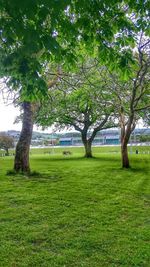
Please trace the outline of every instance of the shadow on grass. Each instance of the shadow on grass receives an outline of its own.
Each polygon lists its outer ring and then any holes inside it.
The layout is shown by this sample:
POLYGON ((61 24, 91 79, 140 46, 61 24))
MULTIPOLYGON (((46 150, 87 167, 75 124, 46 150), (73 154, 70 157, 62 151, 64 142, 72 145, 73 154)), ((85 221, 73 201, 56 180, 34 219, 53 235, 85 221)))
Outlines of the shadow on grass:
POLYGON ((25 178, 32 181, 38 181, 42 182, 47 181, 51 181, 55 182, 60 181, 61 178, 62 180, 62 176, 58 174, 48 173, 42 173, 35 171, 33 171, 29 173, 25 173, 21 172, 17 173, 13 170, 8 170, 6 174, 9 177, 18 178, 20 179, 25 178))
POLYGON ((104 157, 106 156, 101 156, 97 157, 93 156, 92 158, 87 158, 83 156, 77 157, 73 156, 75 157, 63 157, 59 156, 61 157, 57 157, 43 158, 35 158, 32 160, 40 161, 44 161, 42 162, 49 161, 53 161, 58 162, 56 161, 60 162, 59 161, 61 162, 66 161, 82 161, 80 160, 85 161, 97 161, 102 162, 100 161, 112 162, 112 161, 116 162, 120 161, 120 160, 119 156, 118 158, 108 157, 109 156, 104 157))
POLYGON ((147 161, 147 165, 144 159, 144 168, 140 158, 132 159, 130 159, 131 167, 126 169, 127 168, 122 168, 121 163, 121 156, 119 155, 115 156, 109 155, 98 155, 100 156, 89 158, 85 158, 84 156, 76 157, 78 156, 65 157, 59 156, 61 157, 39 158, 33 159, 33 160, 45 162, 52 162, 56 163, 71 162, 69 163, 78 162, 92 162, 101 163, 100 168, 103 169, 107 168, 108 169, 117 170, 125 172, 130 172, 137 173, 142 172, 140 173, 148 174, 150 171, 149 165, 149 161, 147 161), (104 167, 103 165, 104 163, 104 167))
POLYGON ((137 191, 137 193, 144 197, 146 197, 149 201, 150 199, 150 194, 145 194, 144 191, 146 189, 149 187, 149 178, 147 177, 145 177, 138 186, 137 191))

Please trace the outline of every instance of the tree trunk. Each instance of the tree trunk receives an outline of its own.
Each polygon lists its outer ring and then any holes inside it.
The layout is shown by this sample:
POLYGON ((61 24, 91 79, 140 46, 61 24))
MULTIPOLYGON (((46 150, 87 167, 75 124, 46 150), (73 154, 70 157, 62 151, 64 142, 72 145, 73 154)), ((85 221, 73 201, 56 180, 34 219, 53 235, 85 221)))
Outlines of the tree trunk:
POLYGON ((21 172, 28 173, 30 172, 29 155, 30 145, 32 136, 33 126, 33 117, 32 104, 29 102, 24 102, 23 105, 23 112, 24 110, 23 117, 22 128, 19 140, 16 147, 15 159, 14 166, 14 170, 17 172, 21 172))
POLYGON ((9 156, 9 149, 7 148, 5 148, 6 153, 4 154, 7 156, 9 156))
POLYGON ((91 158, 93 157, 92 154, 91 144, 92 146, 91 141, 90 143, 87 139, 84 143, 85 153, 85 157, 87 158, 91 158))
POLYGON ((123 144, 121 146, 122 162, 122 167, 125 168, 130 168, 129 160, 128 153, 127 143, 123 144))
POLYGON ((85 153, 85 157, 88 158, 92 158, 93 156, 92 155, 92 151, 91 147, 92 143, 91 140, 88 140, 87 135, 87 130, 82 130, 81 134, 83 145, 84 143, 85 153))

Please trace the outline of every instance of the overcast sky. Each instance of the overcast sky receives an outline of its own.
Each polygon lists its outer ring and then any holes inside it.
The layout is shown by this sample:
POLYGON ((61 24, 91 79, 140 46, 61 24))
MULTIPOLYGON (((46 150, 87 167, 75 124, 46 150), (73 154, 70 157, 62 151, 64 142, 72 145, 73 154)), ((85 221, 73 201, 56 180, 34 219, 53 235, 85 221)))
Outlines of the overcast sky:
MULTIPOLYGON (((14 122, 17 116, 21 114, 20 113, 19 108, 14 107, 14 105, 10 104, 5 104, 1 96, 0 98, 0 131, 14 130, 18 130, 20 131, 22 126, 21 123, 14 124, 14 122)), ((41 131, 41 129, 36 127, 34 127, 34 130, 37 131, 41 131)), ((51 128, 48 129, 43 132, 52 132, 51 128)))
POLYGON ((18 130, 22 129, 21 128, 21 124, 14 124, 15 117, 19 115, 19 109, 14 107, 14 106, 9 104, 9 105, 4 104, 2 99, 0 99, 0 131, 5 131, 13 129, 18 130))
MULTIPOLYGON (((14 107, 12 104, 4 104, 4 102, 1 96, 0 97, 0 131, 15 130, 21 130, 21 123, 14 124, 14 122, 16 118, 20 113, 19 108, 14 107)), ((52 132, 52 128, 48 128, 48 129, 43 132, 46 132, 50 133, 52 132)), ((42 131, 41 129, 34 126, 34 131, 42 131)), ((142 123, 140 123, 136 126, 138 127, 142 127, 143 126, 142 123)))

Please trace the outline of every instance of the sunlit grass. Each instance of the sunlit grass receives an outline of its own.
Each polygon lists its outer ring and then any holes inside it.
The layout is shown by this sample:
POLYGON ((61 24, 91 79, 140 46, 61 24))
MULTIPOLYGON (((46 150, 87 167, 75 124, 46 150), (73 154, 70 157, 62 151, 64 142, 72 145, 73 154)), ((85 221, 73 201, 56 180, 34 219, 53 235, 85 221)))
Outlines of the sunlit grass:
POLYGON ((46 154, 44 150, 31 150, 31 167, 33 171, 36 171, 32 177, 8 175, 6 175, 7 170, 12 169, 13 157, 0 157, 0 163, 1 180, 0 183, 0 193, 1 197, 0 202, 0 233, 1 237, 0 250, 0 267, 26 267, 30 266, 41 267, 106 267, 125 266, 148 267, 150 254, 149 249, 149 214, 150 186, 149 182, 150 170, 150 155, 136 154, 130 155, 132 168, 128 170, 121 170, 120 153, 115 153, 116 147, 108 148, 108 150, 100 150, 100 148, 94 148, 95 159, 83 159, 83 148, 75 149, 69 149, 73 152, 71 156, 62 156, 62 149, 55 150, 50 154, 46 154))

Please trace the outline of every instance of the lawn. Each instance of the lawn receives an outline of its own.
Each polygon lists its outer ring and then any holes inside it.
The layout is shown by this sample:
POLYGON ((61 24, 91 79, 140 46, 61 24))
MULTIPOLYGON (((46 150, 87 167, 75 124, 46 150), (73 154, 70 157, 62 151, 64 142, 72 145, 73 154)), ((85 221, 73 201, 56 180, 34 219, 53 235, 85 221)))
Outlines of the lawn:
POLYGON ((13 161, 12 157, 0 157, 0 171, 1 175, 0 188, 1 199, 0 200, 0 233, 1 237, 0 250, 0 267, 109 267, 122 266, 131 267, 133 266, 148 267, 150 258, 149 242, 150 238, 150 214, 149 210, 150 196, 150 184, 149 180, 150 172, 150 154, 130 154, 132 169, 126 170, 121 170, 120 155, 114 147, 103 150, 99 148, 94 149, 95 159, 86 159, 82 158, 83 148, 72 149, 72 156, 62 156, 62 149, 55 150, 48 154, 49 150, 31 150, 31 165, 32 169, 41 174, 36 173, 31 177, 6 175, 7 170, 12 168, 13 161))

